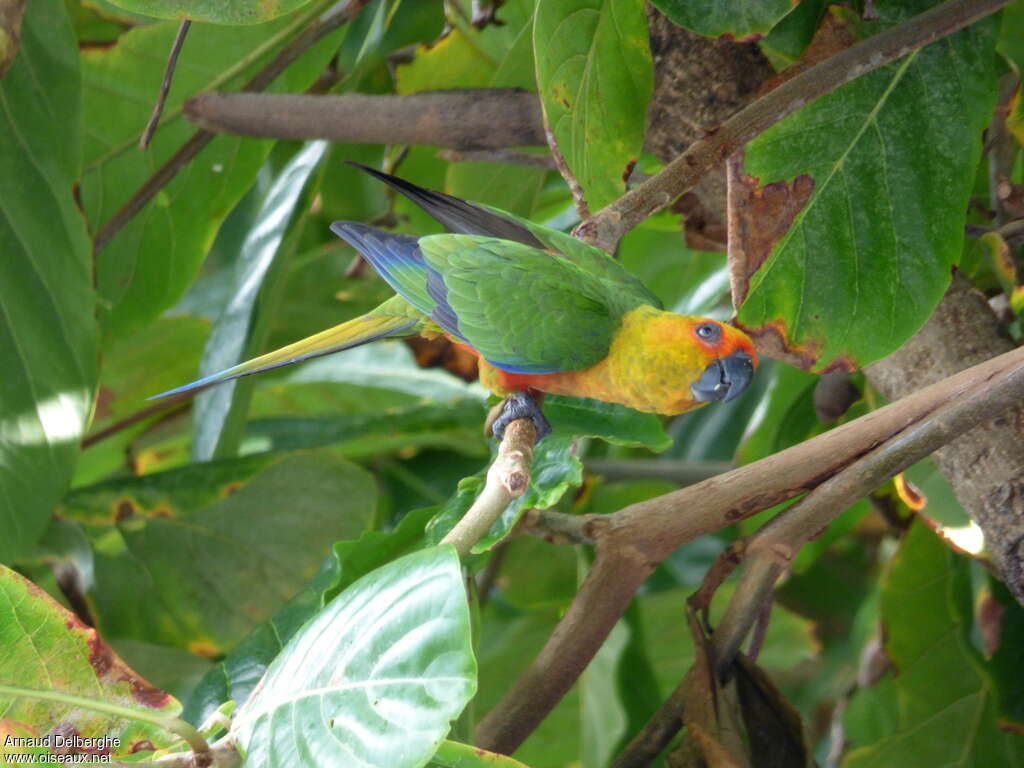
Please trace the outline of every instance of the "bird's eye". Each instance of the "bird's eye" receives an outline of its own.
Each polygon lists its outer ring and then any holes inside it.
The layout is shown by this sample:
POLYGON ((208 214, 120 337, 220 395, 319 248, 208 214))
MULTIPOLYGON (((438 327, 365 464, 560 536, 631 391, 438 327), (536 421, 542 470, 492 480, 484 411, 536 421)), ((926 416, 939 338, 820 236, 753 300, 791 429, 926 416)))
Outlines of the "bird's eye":
POLYGON ((720 330, 717 324, 711 323, 704 323, 696 327, 696 333, 699 338, 705 341, 712 342, 716 342, 719 338, 720 334, 720 330))

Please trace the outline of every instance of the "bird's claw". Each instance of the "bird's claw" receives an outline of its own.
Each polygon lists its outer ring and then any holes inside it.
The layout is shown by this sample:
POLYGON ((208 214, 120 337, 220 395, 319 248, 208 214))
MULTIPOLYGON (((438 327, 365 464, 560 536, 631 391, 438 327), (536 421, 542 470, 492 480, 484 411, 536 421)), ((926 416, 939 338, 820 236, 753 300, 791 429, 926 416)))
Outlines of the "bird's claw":
POLYGON ((505 429, 512 422, 519 419, 529 418, 535 426, 537 433, 537 443, 552 432, 552 427, 545 417, 537 400, 527 392, 517 392, 505 400, 501 413, 494 421, 491 426, 492 433, 499 442, 503 439, 505 429))

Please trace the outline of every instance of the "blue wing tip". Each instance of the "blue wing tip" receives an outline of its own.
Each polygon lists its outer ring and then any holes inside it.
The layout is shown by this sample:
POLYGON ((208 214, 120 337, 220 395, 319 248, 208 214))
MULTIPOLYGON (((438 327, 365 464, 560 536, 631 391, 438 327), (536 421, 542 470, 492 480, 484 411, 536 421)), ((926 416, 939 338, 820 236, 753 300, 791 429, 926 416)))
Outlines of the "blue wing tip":
POLYGON ((217 382, 218 376, 222 375, 218 373, 213 375, 202 378, 181 386, 146 398, 147 402, 201 389, 206 386, 217 382))

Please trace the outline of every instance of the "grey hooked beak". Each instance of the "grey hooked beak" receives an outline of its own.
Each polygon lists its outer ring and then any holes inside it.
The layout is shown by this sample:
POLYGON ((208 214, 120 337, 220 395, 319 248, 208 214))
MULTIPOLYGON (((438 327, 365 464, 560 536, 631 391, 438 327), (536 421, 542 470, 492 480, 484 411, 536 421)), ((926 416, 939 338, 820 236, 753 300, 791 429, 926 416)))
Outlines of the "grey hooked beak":
POLYGON ((726 357, 717 359, 706 368, 698 381, 690 387, 695 399, 702 402, 719 401, 728 402, 733 400, 743 393, 752 380, 754 368, 751 355, 743 351, 738 351, 726 357))

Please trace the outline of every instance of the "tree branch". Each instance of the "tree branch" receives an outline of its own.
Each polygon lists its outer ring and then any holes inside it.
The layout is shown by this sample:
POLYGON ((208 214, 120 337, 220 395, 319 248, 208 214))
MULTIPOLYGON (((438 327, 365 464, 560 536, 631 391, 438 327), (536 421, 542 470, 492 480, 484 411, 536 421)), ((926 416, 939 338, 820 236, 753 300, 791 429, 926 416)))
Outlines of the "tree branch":
POLYGON ((800 73, 742 109, 704 139, 694 143, 660 172, 587 220, 577 230, 577 236, 612 252, 623 235, 645 219, 694 187, 700 179, 740 148, 765 130, 812 101, 863 75, 950 34, 1002 8, 1009 0, 950 0, 945 3, 845 50, 800 73))
POLYGON ((518 419, 509 423, 506 428, 496 456, 488 471, 484 488, 467 512, 441 542, 453 544, 460 557, 467 554, 486 533, 512 500, 522 495, 529 486, 533 455, 533 449, 537 436, 536 428, 530 419, 518 419))
MULTIPOLYGON (((157 170, 107 222, 96 234, 93 241, 94 255, 103 249, 177 174, 194 157, 217 135, 200 129, 157 170)), ((301 32, 243 86, 244 91, 262 91, 290 65, 318 41, 355 17, 370 0, 343 0, 327 10, 301 32)))
POLYGON ((206 131, 258 137, 299 140, 320 139, 349 143, 401 144, 429 145, 468 150, 545 144, 539 103, 535 94, 513 89, 467 89, 416 93, 408 95, 370 95, 357 93, 334 95, 278 94, 209 92, 197 95, 185 103, 185 116, 206 131))
POLYGON ((895 475, 932 453, 958 436, 990 419, 993 413, 1002 413, 1020 404, 1024 397, 1024 369, 1024 365, 996 373, 985 385, 952 400, 921 421, 910 426, 843 471, 824 482, 804 498, 766 524, 746 547, 746 557, 740 581, 713 638, 717 671, 721 672, 729 666, 756 617, 755 607, 767 599, 779 575, 793 560, 801 547, 847 508, 895 475))
POLYGON ((754 463, 657 498, 634 504, 610 515, 582 515, 596 544, 596 559, 574 601, 535 660, 512 689, 481 722, 478 729, 478 746, 510 754, 533 730, 573 684, 621 616, 637 588, 663 559, 680 545, 815 488, 888 441, 894 440, 892 451, 914 451, 921 434, 926 434, 926 453, 994 415, 992 407, 971 409, 963 419, 945 421, 934 433, 907 431, 910 427, 933 418, 947 404, 985 401, 1004 404, 1023 397, 1024 348, 1019 348, 971 368, 833 430, 754 463))

